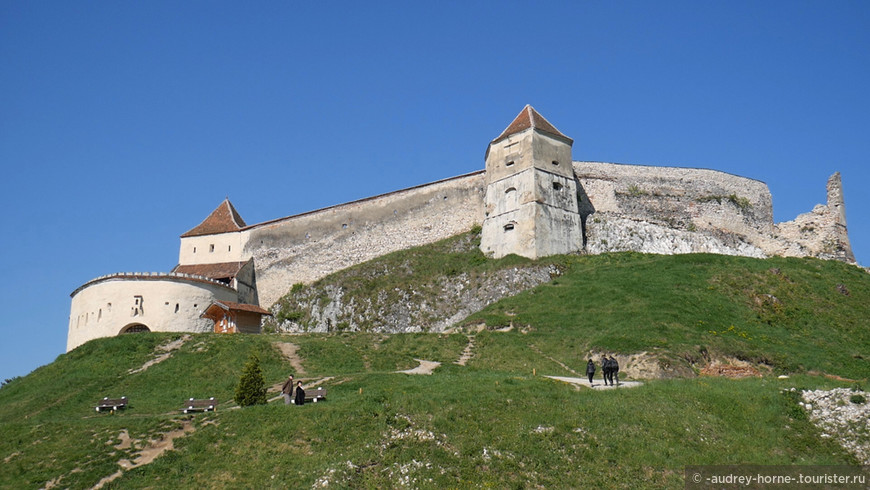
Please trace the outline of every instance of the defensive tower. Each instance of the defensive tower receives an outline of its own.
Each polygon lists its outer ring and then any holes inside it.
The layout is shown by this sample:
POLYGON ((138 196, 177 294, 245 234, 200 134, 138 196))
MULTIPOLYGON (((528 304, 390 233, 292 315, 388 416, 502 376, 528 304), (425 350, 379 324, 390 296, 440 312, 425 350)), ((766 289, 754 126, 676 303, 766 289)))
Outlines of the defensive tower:
POLYGON ((489 144, 485 159, 485 214, 482 228, 481 251, 496 258, 512 254, 533 258, 579 251, 582 247, 581 217, 578 209, 577 184, 572 164, 572 139, 564 135, 529 105, 526 105, 509 126, 489 144))

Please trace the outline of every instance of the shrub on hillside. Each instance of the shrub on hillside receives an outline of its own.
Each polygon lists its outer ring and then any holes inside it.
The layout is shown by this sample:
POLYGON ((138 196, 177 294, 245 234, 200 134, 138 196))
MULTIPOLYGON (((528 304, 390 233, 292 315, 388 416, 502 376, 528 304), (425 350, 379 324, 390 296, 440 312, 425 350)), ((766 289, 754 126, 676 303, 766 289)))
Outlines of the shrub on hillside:
POLYGON ((248 406, 260 404, 266 404, 266 387, 259 359, 256 354, 252 354, 245 366, 237 387, 236 387, 234 400, 241 406, 248 406))

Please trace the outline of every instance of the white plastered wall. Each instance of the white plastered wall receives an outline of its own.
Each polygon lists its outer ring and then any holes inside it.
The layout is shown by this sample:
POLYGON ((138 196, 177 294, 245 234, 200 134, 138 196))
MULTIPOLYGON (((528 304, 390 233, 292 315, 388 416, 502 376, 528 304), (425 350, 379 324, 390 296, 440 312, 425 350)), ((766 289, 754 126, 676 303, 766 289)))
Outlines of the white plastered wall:
POLYGON ((179 265, 194 265, 246 261, 251 256, 244 256, 244 250, 248 235, 246 231, 187 237, 182 237, 179 253, 179 265))
POLYGON ((69 351, 92 339, 117 335, 132 325, 140 324, 152 331, 171 332, 207 332, 212 330, 212 321, 200 318, 201 313, 215 300, 237 301, 237 293, 232 289, 220 284, 175 277, 161 276, 153 278, 118 275, 118 276, 95 280, 75 292, 72 297, 67 349, 69 351))

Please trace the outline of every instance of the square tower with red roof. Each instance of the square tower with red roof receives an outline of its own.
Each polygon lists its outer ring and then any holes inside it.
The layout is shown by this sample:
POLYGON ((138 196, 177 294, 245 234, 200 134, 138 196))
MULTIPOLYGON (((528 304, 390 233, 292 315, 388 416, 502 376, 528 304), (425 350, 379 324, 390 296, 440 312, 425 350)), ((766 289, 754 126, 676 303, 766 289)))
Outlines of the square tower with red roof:
POLYGON ((488 145, 485 161, 485 214, 482 228, 481 251, 495 258, 513 254, 531 258, 574 252, 582 249, 582 230, 578 202, 577 185, 572 162, 572 139, 564 135, 528 104, 510 125, 488 145))

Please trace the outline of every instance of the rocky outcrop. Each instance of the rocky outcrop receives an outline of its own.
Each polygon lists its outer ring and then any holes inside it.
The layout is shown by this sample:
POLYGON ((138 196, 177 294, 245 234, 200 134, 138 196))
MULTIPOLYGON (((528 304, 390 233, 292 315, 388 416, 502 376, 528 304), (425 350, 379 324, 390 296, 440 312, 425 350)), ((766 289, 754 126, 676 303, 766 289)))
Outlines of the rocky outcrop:
POLYGON ((735 255, 762 258, 766 256, 760 248, 746 241, 738 234, 708 229, 691 231, 672 228, 664 225, 648 221, 631 219, 610 213, 595 213, 588 217, 586 223, 586 253, 597 254, 608 252, 631 251, 661 254, 712 253, 727 255, 735 255))
POLYGON ((802 398, 805 403, 801 403, 802 407, 808 412, 810 420, 822 430, 822 437, 836 439, 844 448, 858 459, 859 464, 870 465, 870 402, 870 393, 843 388, 838 388, 828 391, 824 390, 802 391, 802 398))
POLYGON ((553 265, 529 265, 524 267, 515 267, 474 275, 465 272, 452 276, 442 276, 423 286, 401 290, 379 291, 373 296, 365 296, 358 291, 347 291, 342 287, 331 284, 304 287, 289 295, 273 307, 275 318, 275 329, 280 332, 307 332, 362 331, 389 333, 425 332, 441 332, 488 305, 551 280, 560 271, 553 265))

